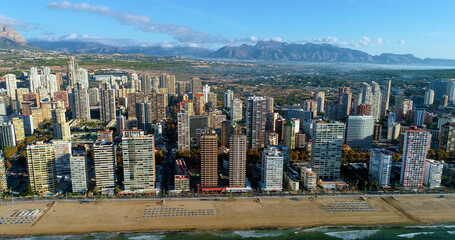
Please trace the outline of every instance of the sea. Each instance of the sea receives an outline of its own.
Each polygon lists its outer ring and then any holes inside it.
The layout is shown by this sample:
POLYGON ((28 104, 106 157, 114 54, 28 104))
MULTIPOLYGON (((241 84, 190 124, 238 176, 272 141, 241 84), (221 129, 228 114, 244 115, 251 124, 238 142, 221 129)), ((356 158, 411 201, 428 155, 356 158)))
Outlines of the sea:
POLYGON ((269 240, 320 239, 334 240, 338 239, 345 240, 368 239, 385 239, 389 240, 394 239, 413 239, 417 240, 422 239, 455 239, 455 223, 449 224, 425 225, 383 225, 361 226, 330 226, 310 228, 265 229, 246 230, 220 231, 161 231, 139 232, 92 233, 75 235, 49 236, 31 236, 19 238, 8 237, 0 238, 4 239, 43 240, 88 240, 97 239, 120 240, 163 240, 186 239, 196 240, 241 239, 265 239, 269 240))

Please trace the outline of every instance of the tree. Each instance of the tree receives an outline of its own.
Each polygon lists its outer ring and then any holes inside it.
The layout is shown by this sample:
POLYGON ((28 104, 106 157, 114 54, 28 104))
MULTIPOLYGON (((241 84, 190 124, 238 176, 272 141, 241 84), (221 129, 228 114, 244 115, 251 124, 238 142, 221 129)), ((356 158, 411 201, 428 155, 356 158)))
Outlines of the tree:
POLYGON ((10 169, 12 166, 9 160, 6 160, 5 163, 6 169, 10 169))

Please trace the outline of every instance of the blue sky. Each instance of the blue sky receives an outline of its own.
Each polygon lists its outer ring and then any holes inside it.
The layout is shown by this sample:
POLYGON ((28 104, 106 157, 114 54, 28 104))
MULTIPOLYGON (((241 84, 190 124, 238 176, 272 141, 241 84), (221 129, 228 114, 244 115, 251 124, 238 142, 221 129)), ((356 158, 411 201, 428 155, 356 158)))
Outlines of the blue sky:
POLYGON ((455 59, 455 1, 451 0, 425 1, 393 0, 341 0, 287 1, 257 0, 245 1, 231 0, 227 1, 165 0, 92 1, 88 0, 52 1, 31 0, 25 1, 0 0, 0 24, 12 25, 27 39, 37 38, 51 40, 94 41, 115 45, 150 44, 196 46, 215 48, 225 45, 253 44, 260 40, 276 40, 301 43, 309 42, 328 43, 360 50, 373 54, 388 52, 397 53, 411 53, 419 57, 448 58, 455 59))

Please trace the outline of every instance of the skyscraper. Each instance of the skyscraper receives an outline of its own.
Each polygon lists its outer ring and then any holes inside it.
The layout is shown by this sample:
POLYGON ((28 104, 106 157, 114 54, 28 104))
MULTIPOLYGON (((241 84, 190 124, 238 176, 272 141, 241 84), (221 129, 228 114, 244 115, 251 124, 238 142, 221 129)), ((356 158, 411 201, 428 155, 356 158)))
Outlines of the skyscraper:
POLYGON ((25 140, 25 136, 24 123, 22 119, 18 117, 13 117, 12 116, 11 121, 14 127, 14 131, 16 140, 16 142, 21 142, 25 140))
POLYGON ((1 150, 4 150, 7 146, 11 148, 16 146, 16 136, 14 127, 12 123, 10 122, 2 122, 4 123, 0 123, 0 146, 1 150))
POLYGON ((189 116, 187 112, 178 112, 177 115, 177 124, 178 144, 178 150, 181 151, 189 151, 190 149, 190 140, 191 142, 190 133, 190 121, 189 116))
POLYGON ((234 92, 231 90, 229 89, 224 92, 224 108, 229 109, 231 109, 231 103, 234 98, 234 92))
POLYGON ((16 76, 13 74, 7 74, 5 75, 6 87, 8 96, 10 96, 12 100, 16 100, 16 88, 17 90, 16 76))
POLYGON ((269 147, 262 152, 262 157, 261 188, 265 191, 282 191, 283 173, 283 156, 277 148, 273 147, 269 147))
POLYGON ((56 171, 57 176, 68 175, 71 173, 70 161, 71 153, 72 155, 71 141, 64 141, 54 140, 53 139, 52 144, 54 148, 54 155, 56 171))
POLYGON ((381 95, 382 95, 381 117, 385 117, 389 108, 390 95, 391 89, 391 81, 390 79, 386 79, 386 83, 383 86, 381 95))
POLYGON ((370 149, 373 141, 374 125, 374 118, 371 116, 349 116, 347 120, 346 133, 346 145, 352 148, 359 148, 366 149, 370 149))
POLYGON ((221 143, 221 147, 231 148, 230 147, 230 139, 232 135, 234 132, 233 125, 232 127, 231 121, 223 121, 221 124, 221 143))
POLYGON ((427 159, 425 160, 424 173, 424 177, 423 181, 424 185, 432 189, 441 187, 441 177, 442 179, 444 165, 439 161, 438 161, 431 159, 427 159))
POLYGON ((274 98, 272 97, 266 97, 266 112, 274 112, 274 98))
POLYGON ((424 99, 424 105, 427 106, 432 105, 434 101, 434 90, 430 89, 429 89, 425 92, 424 99))
POLYGON ((115 94, 115 89, 112 89, 110 84, 108 83, 104 83, 102 84, 101 93, 101 110, 100 108, 101 121, 108 122, 109 122, 116 119, 116 115, 115 94))
POLYGON ((431 135, 428 131, 423 129, 419 129, 415 126, 411 126, 405 133, 403 150, 402 165, 400 180, 401 186, 408 188, 416 188, 423 185, 424 166, 426 158, 427 153, 430 147, 431 139, 431 135))
POLYGON ((246 145, 246 135, 232 135, 230 139, 229 162, 229 186, 234 187, 232 186, 239 187, 246 187, 246 154, 247 150, 246 145))
POLYGON ((54 158, 54 148, 52 144, 45 144, 42 142, 37 142, 36 145, 28 145, 26 150, 27 156, 27 162, 29 177, 30 186, 34 192, 55 192, 57 187, 57 181, 56 168, 54 158))
POLYGON ((450 92, 451 88, 455 83, 455 79, 439 79, 435 80, 430 83, 428 88, 434 90, 434 96, 435 100, 439 100, 445 95, 450 96, 450 92))
POLYGON ((253 96, 254 97, 248 97, 247 101, 246 112, 246 127, 247 145, 249 149, 259 149, 264 147, 266 141, 265 126, 266 119, 265 114, 266 109, 265 98, 253 96))
POLYGON ((198 77, 191 77, 190 80, 191 87, 191 91, 193 94, 197 93, 201 93, 202 83, 200 78, 198 77))
POLYGON ((242 121, 243 117, 243 105, 242 100, 238 98, 234 98, 231 103, 230 106, 231 106, 230 111, 230 117, 232 121, 242 121))
POLYGON ((72 185, 72 192, 75 193, 84 193, 86 192, 88 188, 87 165, 87 157, 86 153, 85 148, 83 148, 79 151, 73 151, 73 155, 70 156, 71 181, 72 185))
POLYGON ((76 62, 74 57, 70 57, 67 62, 67 77, 69 82, 68 85, 73 88, 77 86, 76 77, 76 72, 78 68, 78 66, 76 62))
POLYGON ((147 136, 126 137, 122 137, 123 162, 124 180, 124 188, 128 191, 139 191, 141 192, 155 190, 155 184, 156 175, 155 166, 155 158, 154 135, 145 135, 147 136))
POLYGON ((86 87, 85 89, 81 84, 77 84, 77 87, 73 88, 72 90, 74 98, 74 102, 72 110, 73 116, 73 118, 79 120, 86 121, 90 120, 90 106, 89 95, 86 87))
POLYGON ((296 125, 295 127, 294 121, 290 120, 285 123, 284 128, 283 144, 289 148, 290 149, 294 149, 295 147, 295 131, 296 125))
POLYGON ((113 193, 115 186, 115 164, 116 150, 113 142, 96 141, 93 146, 94 160, 95 172, 96 186, 104 193, 109 192, 113 193))
POLYGON ((218 186, 218 139, 216 134, 203 134, 200 139, 201 153, 201 187, 205 188, 216 187, 218 186))
POLYGON ((200 115, 205 114, 205 107, 204 98, 204 94, 193 94, 194 104, 194 111, 196 115, 200 115))
POLYGON ((370 153, 370 157, 369 174, 377 181, 379 186, 384 187, 388 186, 389 184, 392 162, 392 155, 389 150, 383 149, 372 149, 370 153))
POLYGON ((344 127, 344 123, 338 123, 316 122, 313 126, 312 139, 312 144, 310 164, 314 172, 322 179, 336 179, 340 177, 341 158, 341 154, 343 139, 344 127))
POLYGON ((438 149, 443 150, 448 153, 448 152, 455 151, 455 123, 451 122, 447 122, 441 126, 439 137, 439 145, 438 149))
POLYGON ((315 95, 315 100, 317 103, 317 111, 318 113, 322 113, 324 112, 325 102, 325 92, 317 92, 315 95))

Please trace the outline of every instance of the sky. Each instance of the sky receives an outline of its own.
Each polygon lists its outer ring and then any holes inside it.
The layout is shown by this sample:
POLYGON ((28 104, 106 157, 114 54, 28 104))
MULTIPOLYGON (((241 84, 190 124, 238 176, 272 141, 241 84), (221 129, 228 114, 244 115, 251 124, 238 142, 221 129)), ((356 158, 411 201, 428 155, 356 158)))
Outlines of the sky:
POLYGON ((331 0, 299 0, 293 1, 251 0, 247 1, 233 0, 226 1, 216 0, 136 0, 120 1, 104 0, 98 1, 84 0, 55 1, 35 0, 0 0, 0 25, 10 25, 28 40, 36 39, 54 41, 95 41, 105 44, 122 46, 133 45, 190 46, 216 49, 225 45, 253 44, 262 40, 271 40, 298 43, 327 43, 359 50, 375 55, 383 53, 412 54, 418 57, 444 58, 455 59, 455 1, 451 0, 331 0))

